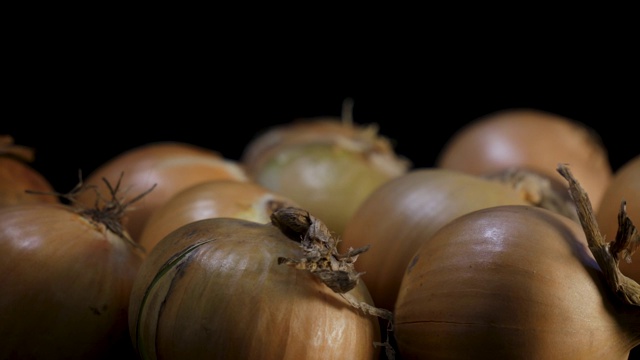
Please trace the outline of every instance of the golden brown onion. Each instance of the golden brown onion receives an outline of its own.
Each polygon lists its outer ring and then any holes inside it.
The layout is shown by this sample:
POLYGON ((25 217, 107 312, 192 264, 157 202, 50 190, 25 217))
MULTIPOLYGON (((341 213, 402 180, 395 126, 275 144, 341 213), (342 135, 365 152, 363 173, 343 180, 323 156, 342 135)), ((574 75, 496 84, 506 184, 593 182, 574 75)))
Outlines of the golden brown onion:
POLYGON ((572 119, 552 113, 530 108, 512 108, 490 113, 473 121, 460 129, 452 136, 442 149, 436 160, 436 166, 463 171, 477 175, 484 175, 499 172, 511 167, 523 168, 541 173, 564 184, 564 180, 556 171, 557 163, 566 163, 570 165, 577 178, 582 179, 582 185, 589 195, 594 206, 598 205, 612 176, 612 170, 608 157, 608 153, 599 136, 594 130, 572 119))
POLYGON ((293 201, 283 196, 270 191, 259 185, 249 181, 223 179, 221 180, 213 180, 191 186, 179 192, 173 196, 153 212, 146 223, 139 240, 139 244, 149 252, 160 240, 174 230, 185 224, 198 220, 217 217, 233 217, 263 223, 269 223, 271 215, 275 209, 285 206, 297 206, 293 201))
POLYGON ((404 271, 411 258, 419 246, 426 241, 441 227, 455 218, 472 211, 493 206, 511 204, 529 204, 518 191, 499 183, 457 171, 438 168, 422 168, 413 170, 379 187, 363 202, 346 226, 339 247, 344 252, 350 247, 356 248, 370 244, 371 248, 355 265, 359 271, 366 271, 363 278, 375 302, 376 306, 392 310, 404 271))
MULTIPOLYGON (((626 201, 626 208, 630 218, 636 226, 640 226, 640 155, 637 155, 626 163, 615 172, 612 180, 607 189, 597 210, 596 215, 599 227, 602 234, 606 236, 607 240, 611 240, 615 239, 618 228, 618 215, 622 202, 626 201)), ((624 258, 620 260, 619 267, 623 274, 637 281, 640 281, 640 255, 636 254, 631 257, 631 262, 627 262, 624 258)))
MULTIPOLYGON (((203 182, 216 179, 225 179, 248 180, 243 168, 236 162, 223 157, 217 152, 191 144, 176 142, 157 142, 142 145, 124 152, 106 162, 93 171, 85 180, 85 186, 96 186, 102 198, 108 197, 109 191, 105 185, 103 178, 114 184, 122 177, 121 189, 129 199, 153 188, 147 195, 133 204, 123 220, 126 228, 134 241, 138 241, 143 228, 151 213, 176 193, 190 186, 203 182)), ((97 196, 95 191, 83 191, 77 198, 78 203, 87 206, 93 206, 96 202, 97 196)))
POLYGON ((0 359, 133 359, 135 354, 131 346, 127 323, 129 298, 134 279, 142 262, 141 255, 123 235, 106 226, 108 214, 97 212, 91 217, 63 204, 22 204, 0 208, 0 251, 4 259, 0 263, 0 330, 0 359))
POLYGON ((31 203, 60 203, 60 199, 55 195, 53 187, 45 176, 29 165, 34 159, 34 149, 27 147, 14 144, 13 137, 6 135, 0 135, 0 206, 9 205, 31 203), (26 191, 32 191, 37 193, 29 193, 26 191))
MULTIPOLYGON (((378 320, 356 309, 311 273, 279 264, 278 257, 299 258, 303 255, 300 243, 289 239, 276 226, 235 218, 210 218, 189 223, 175 230, 161 240, 149 254, 141 268, 135 283, 131 298, 129 323, 134 345, 143 359, 378 359, 379 348, 372 346, 380 337, 378 320)), ((362 281, 349 292, 361 302, 371 303, 371 297, 362 281)))
POLYGON ((638 308, 622 304, 606 285, 599 266, 588 247, 584 231, 577 223, 548 210, 529 206, 500 206, 480 210, 461 216, 443 227, 419 248, 405 271, 395 309, 395 326, 398 349, 403 359, 537 359, 589 360, 612 359, 626 360, 632 347, 640 342, 638 308))

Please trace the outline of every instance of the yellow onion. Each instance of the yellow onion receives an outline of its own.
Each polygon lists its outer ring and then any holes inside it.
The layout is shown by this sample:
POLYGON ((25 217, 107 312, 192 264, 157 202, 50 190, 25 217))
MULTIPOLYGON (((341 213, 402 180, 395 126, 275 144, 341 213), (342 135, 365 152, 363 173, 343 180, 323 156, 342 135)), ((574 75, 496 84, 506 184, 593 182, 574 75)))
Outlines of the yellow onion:
POLYGON ((117 218, 111 213, 93 209, 83 210, 60 204, 32 204, 0 207, 0 251, 4 259, 0 263, 0 327, 0 359, 134 359, 135 353, 131 345, 127 325, 129 298, 134 279, 143 257, 124 232, 120 231, 117 218))
POLYGON ((139 244, 149 252, 158 242, 172 231, 193 221, 217 217, 233 217, 263 223, 269 222, 272 211, 285 206, 298 206, 294 202, 259 185, 250 181, 242 181, 226 179, 208 181, 191 186, 179 192, 173 196, 153 212, 147 221, 139 239, 139 244))
POLYGON ((0 206, 9 205, 31 203, 60 203, 60 199, 56 196, 52 185, 45 176, 35 169, 29 164, 34 160, 35 154, 34 149, 27 147, 15 144, 13 137, 6 135, 0 135, 0 206))
POLYGON ((531 108, 510 108, 484 115, 467 124, 456 132, 443 147, 435 162, 436 166, 463 171, 477 175, 485 175, 500 172, 508 168, 522 168, 544 174, 554 181, 566 184, 556 171, 556 164, 561 163, 569 164, 589 195, 594 206, 598 206, 612 175, 612 170, 608 157, 608 153, 599 135, 591 128, 575 120, 553 113, 531 108))
POLYGON ((340 118, 322 117, 301 119, 269 128, 257 135, 245 148, 241 161, 251 178, 263 186, 290 198, 322 220, 331 230, 338 234, 342 232, 346 223, 360 203, 376 188, 387 181, 404 173, 411 167, 410 161, 395 152, 389 139, 379 134, 377 125, 358 125, 346 117, 340 118))
POLYGON ((404 271, 411 258, 419 246, 426 241, 441 227, 455 218, 475 210, 498 205, 514 204, 529 205, 528 201, 517 191, 500 183, 458 171, 438 168, 417 168, 377 188, 360 206, 345 228, 339 247, 344 252, 350 247, 357 248, 370 243, 371 248, 355 265, 359 271, 366 271, 363 278, 377 306, 392 310, 404 271))
MULTIPOLYGON (((624 201, 630 218, 636 226, 640 226, 640 155, 637 155, 622 166, 615 172, 612 180, 607 189, 597 210, 596 215, 600 231, 609 240, 615 239, 618 228, 618 216, 622 202, 624 201)), ((636 254, 630 257, 631 263, 621 258, 620 265, 620 269, 622 273, 637 281, 640 281, 640 255, 636 254)))
POLYGON ((561 164, 557 171, 568 181, 582 227, 575 221, 549 210, 533 206, 505 205, 482 209, 458 217, 441 228, 416 251, 405 271, 395 307, 395 333, 398 349, 403 359, 561 359, 573 360, 627 359, 632 348, 640 343, 640 284, 621 274, 615 259, 624 252, 634 250, 640 236, 628 217, 624 208, 620 209, 621 227, 625 235, 608 244, 599 232, 588 196, 566 166, 561 164))
POLYGON ((248 180, 243 168, 235 161, 225 158, 219 153, 209 149, 186 143, 174 142, 155 142, 142 145, 126 151, 107 161, 92 172, 84 181, 86 187, 95 186, 98 192, 84 191, 77 197, 77 202, 86 206, 92 206, 98 198, 108 197, 109 191, 103 179, 113 184, 121 180, 121 189, 125 191, 124 195, 130 197, 151 190, 131 207, 123 219, 124 225, 134 241, 138 241, 143 228, 151 213, 176 193, 190 186, 203 182, 216 179, 227 179, 248 180))
MULTIPOLYGON (((218 217, 191 222, 171 232, 152 249, 141 268, 131 295, 129 326, 133 343, 142 359, 378 359, 380 349, 372 344, 380 339, 378 319, 355 308, 340 294, 335 292, 310 271, 302 271, 280 263, 282 257, 295 259, 303 257, 300 235, 295 242, 285 235, 284 230, 269 223, 263 224, 243 219, 218 217)), ((363 282, 358 282, 348 293, 355 301, 371 304, 372 300, 363 282)))

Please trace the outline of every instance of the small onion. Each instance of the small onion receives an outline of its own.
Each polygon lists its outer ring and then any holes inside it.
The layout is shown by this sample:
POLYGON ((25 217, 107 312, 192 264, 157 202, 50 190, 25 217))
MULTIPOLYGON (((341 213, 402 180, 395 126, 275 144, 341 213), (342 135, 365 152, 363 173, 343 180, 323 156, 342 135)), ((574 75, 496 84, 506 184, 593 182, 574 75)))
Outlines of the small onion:
POLYGON ((472 211, 492 206, 512 204, 530 205, 521 193, 501 183, 457 171, 438 168, 416 168, 401 176, 388 182, 377 189, 363 202, 346 226, 339 246, 341 251, 370 244, 371 248, 354 266, 360 271, 366 271, 363 278, 377 306, 392 310, 394 305, 404 271, 411 258, 420 245, 427 240, 441 227, 455 218, 472 211))
POLYGON ((342 118, 307 118, 273 127, 262 132, 246 146, 241 161, 250 177, 263 186, 290 198, 322 220, 331 230, 338 234, 342 232, 346 223, 361 202, 376 188, 387 181, 404 173, 412 166, 409 160, 395 153, 389 139, 379 134, 376 125, 356 125, 346 116, 342 118))
POLYGON ((29 165, 34 159, 35 151, 31 148, 14 144, 13 137, 6 135, 0 135, 0 206, 30 203, 60 203, 59 197, 55 196, 53 187, 46 177, 29 165))
POLYGON ((173 142, 156 142, 142 145, 124 152, 106 162, 92 172, 85 180, 85 186, 96 186, 98 192, 86 191, 81 193, 77 198, 77 202, 86 206, 93 206, 99 196, 104 197, 108 196, 109 190, 105 185, 103 178, 112 184, 117 183, 121 177, 121 188, 126 191, 125 195, 140 194, 147 190, 153 189, 132 206, 123 219, 126 228, 133 240, 138 241, 143 228, 151 213, 176 193, 192 185, 203 182, 216 179, 235 179, 244 181, 249 180, 243 168, 236 162, 223 157, 217 152, 187 143, 173 142))
POLYGON ((259 185, 249 181, 223 179, 221 180, 213 180, 197 184, 178 192, 153 212, 147 221, 139 239, 139 244, 148 252, 164 237, 174 230, 191 222, 208 218, 221 217, 233 217, 263 223, 270 222, 270 217, 274 210, 286 206, 298 206, 294 202, 259 185))
MULTIPOLYGON (((640 155, 637 155, 622 166, 614 173, 614 176, 605 193, 596 214, 597 219, 600 231, 609 240, 615 239, 618 228, 618 216, 621 204, 624 200, 629 216, 636 226, 640 226, 640 155)), ((640 281, 640 255, 636 254, 630 258, 632 262, 628 262, 623 259, 620 262, 620 269, 622 273, 637 281, 640 281)))
POLYGON ((548 210, 529 206, 500 206, 479 210, 459 217, 443 227, 419 248, 408 266, 403 277, 395 309, 395 325, 398 350, 404 359, 555 359, 572 360, 628 359, 631 347, 640 343, 638 307, 623 304, 606 285, 601 269, 591 253, 583 230, 577 223, 548 210))
POLYGON ((589 195, 594 206, 598 206, 605 190, 612 177, 612 171, 607 152, 598 134, 586 125, 575 120, 549 112, 527 108, 512 108, 490 113, 471 122, 454 133, 442 149, 436 160, 436 166, 463 171, 477 175, 483 175, 500 172, 508 168, 516 167, 538 172, 564 185, 564 180, 556 171, 556 164, 561 163, 570 164, 577 178, 582 179, 583 186, 589 195))
MULTIPOLYGON (((165 237, 152 249, 141 268, 131 295, 129 326, 133 343, 142 359, 378 359, 380 349, 372 345, 380 336, 378 320, 355 309, 342 297, 327 286, 311 273, 279 264, 279 257, 299 258, 303 255, 300 243, 289 238, 278 227, 237 218, 210 218, 189 223, 175 230, 165 237)), ((363 281, 347 293, 361 301, 371 305, 372 301, 363 281)))
POLYGON ((64 204, 21 204, 0 208, 0 251, 4 259, 0 263, 0 340, 0 359, 133 359, 135 353, 131 345, 127 325, 129 298, 134 279, 142 262, 142 256, 125 234, 116 230, 117 219, 102 211, 81 211, 64 204))

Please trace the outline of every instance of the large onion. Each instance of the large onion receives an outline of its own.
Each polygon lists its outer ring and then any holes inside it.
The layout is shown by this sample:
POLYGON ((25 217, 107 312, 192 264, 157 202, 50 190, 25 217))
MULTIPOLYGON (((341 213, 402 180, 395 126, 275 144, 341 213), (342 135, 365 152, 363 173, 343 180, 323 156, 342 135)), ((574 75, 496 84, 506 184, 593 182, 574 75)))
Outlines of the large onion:
POLYGON ((35 151, 31 148, 15 144, 13 137, 6 135, 0 135, 0 206, 29 203, 60 203, 60 199, 54 194, 54 190, 52 185, 46 177, 28 164, 34 160, 35 151))
MULTIPOLYGON (((175 230, 165 237, 152 249, 141 268, 132 292, 130 308, 130 329, 134 345, 143 359, 376 359, 380 350, 372 344, 380 337, 378 319, 355 308, 339 294, 333 291, 309 271, 302 271, 280 263, 280 258, 302 259, 304 253, 300 241, 304 236, 291 236, 298 241, 292 241, 280 227, 236 218, 210 218, 189 223, 175 230)), ((371 298, 363 282, 359 282, 347 294, 358 302, 371 304, 371 298)))
POLYGON ((226 179, 208 181, 191 186, 179 192, 173 196, 153 212, 146 223, 139 240, 139 244, 149 252, 158 242, 172 231, 191 222, 208 218, 221 217, 233 217, 263 223, 269 222, 273 211, 279 208, 287 206, 298 206, 293 201, 279 194, 273 192, 251 181, 242 181, 226 179))
MULTIPOLYGON (((638 226, 640 226, 640 155, 637 155, 622 166, 614 173, 614 177, 609 185, 597 210, 596 215, 600 230, 605 237, 609 240, 615 239, 618 228, 618 216, 622 202, 625 201, 629 218, 638 226)), ((631 263, 621 258, 620 265, 620 270, 626 275, 637 281, 640 281, 640 255, 636 254, 630 257, 631 263)))
POLYGON ((530 204, 519 192, 500 183, 454 170, 435 168, 419 168, 411 171, 379 187, 360 206, 345 228, 339 247, 344 252, 350 247, 356 248, 370 244, 372 248, 355 265, 359 271, 367 271, 363 278, 377 306, 389 309, 393 308, 404 271, 411 258, 420 245, 427 240, 441 227, 455 218, 472 211, 493 206, 511 204, 530 204))
POLYGON ((112 213, 96 210, 78 210, 62 204, 21 204, 0 208, 0 252, 3 257, 0 266, 0 359, 133 359, 135 354, 131 346, 127 324, 129 297, 135 276, 142 262, 141 254, 118 228, 118 220, 112 213))
POLYGON ((612 170, 608 157, 608 153, 599 136, 594 130, 575 120, 549 112, 528 108, 511 108, 487 114, 469 123, 457 131, 445 145, 436 159, 436 166, 446 168, 459 170, 478 175, 497 173, 513 167, 526 169, 544 174, 554 181, 564 185, 564 181, 556 171, 556 164, 561 163, 570 164, 577 178, 582 179, 583 186, 589 195, 593 205, 597 207, 612 176, 612 170))
POLYGON ((399 351, 405 359, 540 359, 588 360, 613 359, 626 360, 632 347, 640 342, 638 310, 622 304, 606 286, 599 267, 588 248, 584 233, 578 224, 545 209, 526 206, 501 206, 479 210, 456 219, 444 227, 419 249, 411 261, 403 278, 395 309, 396 338, 399 351))
POLYGON ((138 241, 145 223, 152 212, 176 193, 192 185, 203 182, 216 179, 227 179, 248 180, 243 168, 236 162, 225 158, 219 153, 209 149, 186 143, 174 142, 156 142, 142 145, 124 152, 106 162, 93 171, 85 180, 85 186, 96 186, 99 192, 85 191, 77 199, 78 203, 91 206, 95 203, 98 192, 102 198, 109 195, 109 190, 105 185, 103 178, 113 184, 122 177, 121 188, 126 191, 125 195, 130 197, 154 189, 133 205, 123 219, 126 228, 134 241, 138 241))
POLYGON ((379 134, 376 125, 356 125, 348 116, 342 118, 330 118, 326 117, 299 119, 293 122, 275 126, 262 132, 247 145, 241 160, 251 178, 264 187, 287 196, 318 217, 333 231, 338 234, 342 233, 346 223, 361 202, 376 188, 387 181, 404 173, 412 166, 409 160, 395 153, 389 139, 379 134))

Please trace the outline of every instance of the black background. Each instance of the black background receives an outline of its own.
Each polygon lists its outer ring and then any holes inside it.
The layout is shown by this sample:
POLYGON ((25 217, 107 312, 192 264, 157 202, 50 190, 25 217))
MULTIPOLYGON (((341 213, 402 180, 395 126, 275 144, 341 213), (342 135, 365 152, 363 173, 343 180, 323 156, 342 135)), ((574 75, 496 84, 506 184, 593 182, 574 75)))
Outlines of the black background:
POLYGON ((17 143, 37 149, 34 167, 43 173, 60 193, 70 190, 77 182, 79 169, 86 175, 104 162, 128 149, 153 141, 171 140, 188 142, 214 149, 230 159, 239 159, 246 144, 263 129, 304 117, 339 116, 345 98, 354 99, 353 118, 356 123, 378 123, 381 134, 395 140, 396 152, 410 159, 416 167, 431 166, 444 143, 456 130, 477 117, 508 107, 531 107, 549 111, 586 123, 599 133, 607 149, 614 170, 640 152, 638 141, 638 70, 636 51, 614 30, 604 35, 601 28, 576 28, 560 33, 541 34, 539 23, 528 32, 514 34, 512 27, 499 27, 490 32, 482 22, 458 33, 443 33, 440 27, 379 22, 362 28, 344 23, 286 22, 275 30, 270 22, 243 32, 213 22, 152 20, 150 16, 139 27, 129 27, 134 18, 117 22, 84 18, 78 23, 50 22, 29 32, 31 23, 19 28, 22 37, 9 37, 4 49, 3 115, 0 121, 0 133, 13 135, 17 143))

